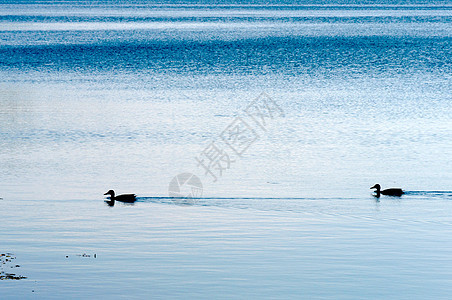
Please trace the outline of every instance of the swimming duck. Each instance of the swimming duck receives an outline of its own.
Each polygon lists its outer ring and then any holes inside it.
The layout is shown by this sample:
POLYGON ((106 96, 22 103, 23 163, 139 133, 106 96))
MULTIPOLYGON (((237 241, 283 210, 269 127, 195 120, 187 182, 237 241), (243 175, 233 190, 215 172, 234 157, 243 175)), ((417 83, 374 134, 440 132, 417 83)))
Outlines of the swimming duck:
POLYGON ((115 192, 113 190, 109 190, 108 192, 103 195, 110 195, 110 200, 105 202, 110 204, 114 204, 114 201, 118 201, 128 203, 132 203, 136 201, 136 195, 134 194, 124 194, 115 196, 115 192))
POLYGON ((369 189, 376 189, 376 197, 380 197, 380 194, 391 196, 395 196, 399 197, 403 195, 401 194, 404 194, 403 190, 399 188, 393 188, 382 190, 381 191, 381 187, 379 184, 375 184, 374 186, 369 189))

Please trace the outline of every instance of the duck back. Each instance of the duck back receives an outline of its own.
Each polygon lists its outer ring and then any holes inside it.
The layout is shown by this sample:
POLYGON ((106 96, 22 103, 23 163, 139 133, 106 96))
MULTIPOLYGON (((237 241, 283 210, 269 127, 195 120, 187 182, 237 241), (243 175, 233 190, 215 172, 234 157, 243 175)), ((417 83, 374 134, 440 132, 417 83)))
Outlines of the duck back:
POLYGON ((386 189, 381 191, 381 194, 391 196, 400 196, 404 194, 403 190, 398 188, 389 188, 391 189, 386 189))

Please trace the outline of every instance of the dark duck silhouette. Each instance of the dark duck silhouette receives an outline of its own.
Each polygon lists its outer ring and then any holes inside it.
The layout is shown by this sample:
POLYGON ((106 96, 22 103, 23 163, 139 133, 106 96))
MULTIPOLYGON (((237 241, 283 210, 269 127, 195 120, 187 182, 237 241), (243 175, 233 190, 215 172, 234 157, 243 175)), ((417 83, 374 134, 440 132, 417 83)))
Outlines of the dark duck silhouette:
POLYGON ((381 187, 379 184, 375 184, 374 186, 369 189, 376 189, 376 197, 380 197, 380 194, 390 196, 395 196, 399 197, 403 195, 404 193, 402 189, 398 188, 393 188, 382 190, 381 191, 381 187))
POLYGON ((136 195, 134 194, 126 194, 118 195, 116 196, 114 191, 112 190, 110 190, 103 195, 110 195, 109 200, 105 202, 111 206, 113 206, 116 200, 117 201, 127 203, 134 203, 136 200, 136 195))

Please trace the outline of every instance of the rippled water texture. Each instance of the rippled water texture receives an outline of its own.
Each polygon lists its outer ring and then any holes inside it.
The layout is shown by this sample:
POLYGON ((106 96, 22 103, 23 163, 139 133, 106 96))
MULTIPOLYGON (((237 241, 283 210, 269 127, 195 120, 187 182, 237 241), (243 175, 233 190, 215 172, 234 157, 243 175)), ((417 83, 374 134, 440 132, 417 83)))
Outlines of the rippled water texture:
POLYGON ((169 5, 121 3, 0 4, 0 198, 0 253, 13 253, 20 266, 13 271, 27 279, 0 281, 0 294, 10 298, 97 298, 101 296, 136 298, 344 298, 447 299, 451 293, 451 250, 452 114, 451 96, 452 8, 447 1, 421 5, 412 1, 404 5, 384 4, 276 5, 169 5), (201 179, 203 197, 193 205, 179 205, 167 197, 170 180, 180 173, 193 173, 201 179), (220 138, 238 120, 246 121, 256 138, 239 157, 220 138), (261 128, 246 112, 256 98, 271 101, 280 109, 261 128), (139 195, 136 205, 106 206, 102 195, 108 190, 139 195), (220 148, 222 169, 207 173, 198 161, 212 150, 212 141, 220 148), (371 197, 369 188, 379 182, 383 188, 400 187, 407 191, 403 198, 371 197))

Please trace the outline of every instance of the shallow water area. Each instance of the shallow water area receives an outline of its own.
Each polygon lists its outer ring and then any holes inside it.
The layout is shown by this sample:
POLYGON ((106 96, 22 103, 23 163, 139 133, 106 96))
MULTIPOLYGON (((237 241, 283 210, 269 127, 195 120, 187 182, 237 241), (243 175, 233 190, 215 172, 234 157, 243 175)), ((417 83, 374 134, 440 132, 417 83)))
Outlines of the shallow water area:
POLYGON ((449 214, 452 192, 434 196, 418 193, 400 198, 383 197, 378 200, 372 197, 345 199, 201 199, 194 205, 178 205, 159 198, 141 198, 133 205, 119 204, 109 207, 100 200, 1 201, 2 235, 2 246, 14 253, 21 261, 21 273, 28 279, 1 283, 2 295, 6 297, 58 299, 62 297, 79 298, 106 296, 114 298, 208 298, 214 295, 220 298, 287 298, 301 296, 311 298, 335 298, 339 293, 343 298, 388 297, 397 294, 402 299, 432 297, 446 299, 451 291, 450 279, 452 275, 449 260, 452 239, 449 234, 452 224, 449 214))

